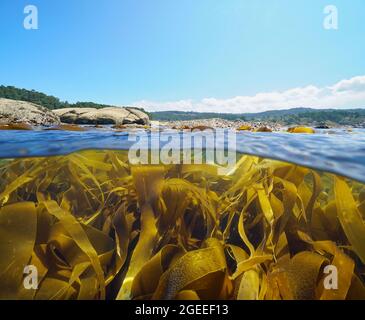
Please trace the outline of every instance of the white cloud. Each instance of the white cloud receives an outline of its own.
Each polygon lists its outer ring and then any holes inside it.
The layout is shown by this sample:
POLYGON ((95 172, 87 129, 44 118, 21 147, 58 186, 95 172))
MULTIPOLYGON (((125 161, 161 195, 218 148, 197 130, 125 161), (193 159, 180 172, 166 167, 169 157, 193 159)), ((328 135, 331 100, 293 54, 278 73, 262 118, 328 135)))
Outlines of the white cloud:
POLYGON ((332 86, 318 87, 311 85, 304 87, 293 88, 282 92, 275 91, 259 93, 253 96, 239 96, 227 99, 205 98, 199 101, 189 100, 191 99, 166 102, 158 102, 143 100, 135 103, 132 105, 142 107, 149 111, 165 111, 170 110, 187 111, 210 112, 238 113, 255 112, 260 112, 270 110, 275 110, 292 108, 296 107, 327 108, 354 108, 365 107, 365 75, 342 80, 332 86))

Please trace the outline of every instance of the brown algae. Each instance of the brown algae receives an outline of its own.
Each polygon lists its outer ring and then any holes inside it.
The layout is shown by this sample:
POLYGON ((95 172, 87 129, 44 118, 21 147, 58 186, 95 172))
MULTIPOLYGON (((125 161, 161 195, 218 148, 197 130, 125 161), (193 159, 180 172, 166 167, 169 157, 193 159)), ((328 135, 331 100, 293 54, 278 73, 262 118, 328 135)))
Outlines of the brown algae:
POLYGON ((155 165, 133 166, 128 163, 128 154, 123 151, 85 151, 63 156, 0 160, 0 299, 226 299, 365 299, 364 275, 365 251, 365 188, 363 184, 346 178, 282 162, 250 156, 242 155, 230 175, 219 175, 215 165, 155 165), (28 290, 24 285, 27 275, 23 269, 31 264, 37 271, 37 290, 28 290), (328 288, 329 267, 337 270, 338 286, 328 288))

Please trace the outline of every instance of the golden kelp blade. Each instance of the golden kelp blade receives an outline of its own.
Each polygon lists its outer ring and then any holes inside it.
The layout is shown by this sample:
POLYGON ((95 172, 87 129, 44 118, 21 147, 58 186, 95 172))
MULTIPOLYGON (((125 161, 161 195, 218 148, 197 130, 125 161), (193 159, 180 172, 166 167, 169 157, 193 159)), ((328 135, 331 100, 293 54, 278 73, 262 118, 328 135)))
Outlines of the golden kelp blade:
POLYGON ((365 225, 360 213, 358 210, 358 207, 348 186, 344 180, 340 178, 335 178, 335 189, 336 201, 338 216, 339 220, 346 235, 348 239, 354 250, 357 254, 363 263, 365 263, 365 225))
POLYGON ((151 297, 155 291, 158 285, 161 276, 170 266, 175 260, 179 258, 185 253, 183 249, 177 246, 173 245, 168 245, 163 248, 152 258, 146 263, 133 280, 133 284, 131 292, 131 296, 134 298, 145 297, 151 297))
POLYGON ((22 281, 23 279, 24 268, 27 266, 32 254, 36 238, 36 229, 37 217, 35 205, 31 202, 22 202, 5 206, 0 209, 0 299, 16 299, 23 285, 22 281))
POLYGON ((187 253, 174 263, 169 270, 164 273, 161 277, 158 285, 152 297, 154 299, 174 299, 179 292, 185 290, 193 290, 200 293, 203 297, 210 298, 218 297, 221 291, 225 281, 226 263, 223 248, 217 239, 208 239, 207 244, 208 248, 192 251, 187 253))
POLYGON ((94 151, 90 150, 59 157, 8 160, 0 162, 0 299, 163 299, 323 299, 365 299, 364 271, 365 267, 365 186, 360 183, 295 165, 251 156, 242 156, 228 174, 220 176, 215 165, 175 165, 131 166, 128 161, 128 153, 121 151, 94 151), (38 290, 31 290, 24 288, 24 268, 29 265, 36 266, 38 273, 38 290), (338 289, 330 290, 325 287, 328 266, 336 266, 338 273, 338 289))
POLYGON ((269 290, 278 290, 281 298, 287 300, 299 300, 316 299, 316 294, 317 280, 322 266, 326 259, 322 256, 315 253, 303 251, 299 253, 292 258, 285 256, 280 259, 269 274, 269 290))
POLYGON ((134 251, 133 252, 128 270, 122 286, 118 294, 118 299, 127 299, 131 298, 131 288, 135 276, 146 262, 153 256, 155 246, 158 240, 159 236, 156 224, 158 215, 154 212, 161 189, 165 172, 165 168, 160 166, 155 166, 151 168, 139 167, 132 167, 132 174, 135 187, 137 191, 140 214, 141 227, 138 242, 134 251))
POLYGON ((260 280, 258 272, 254 269, 250 269, 244 273, 241 279, 238 290, 237 299, 240 300, 258 300, 259 296, 260 280))
POLYGON ((52 201, 48 201, 42 203, 50 214, 55 216, 59 220, 63 226, 74 240, 81 250, 87 255, 90 260, 90 262, 96 272, 100 287, 101 298, 105 298, 105 286, 103 270, 102 270, 99 258, 95 249, 90 242, 82 227, 70 213, 66 212, 59 207, 56 202, 52 201))

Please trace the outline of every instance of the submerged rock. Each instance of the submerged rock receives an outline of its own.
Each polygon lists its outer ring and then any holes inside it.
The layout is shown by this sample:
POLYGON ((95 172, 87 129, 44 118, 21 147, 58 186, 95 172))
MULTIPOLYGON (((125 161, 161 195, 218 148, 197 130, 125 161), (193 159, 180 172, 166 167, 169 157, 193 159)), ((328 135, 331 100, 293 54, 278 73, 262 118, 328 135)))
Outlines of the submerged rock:
POLYGON ((191 128, 191 131, 203 131, 210 130, 214 130, 214 128, 209 126, 201 125, 197 125, 199 126, 195 126, 191 128))
POLYGON ((57 131, 87 131, 87 129, 86 128, 75 125, 69 124, 62 124, 60 125, 55 126, 48 128, 44 129, 46 130, 57 131))
POLYGON ((0 124, 0 130, 33 130, 33 127, 31 125, 24 123, 11 123, 9 124, 0 124))
POLYGON ((135 124, 117 124, 112 126, 112 129, 121 130, 139 129, 150 129, 150 127, 146 125, 144 125, 133 123, 135 124))
POLYGON ((31 125, 56 125, 60 123, 60 119, 58 115, 46 108, 33 103, 15 100, 0 98, 0 124, 12 124, 21 123, 31 125))
POLYGON ((111 124, 121 125, 128 124, 132 124, 149 125, 150 121, 148 115, 140 110, 132 108, 118 107, 109 107, 100 109, 92 108, 67 108, 54 110, 56 114, 60 117, 61 121, 65 123, 78 124, 91 124, 95 125, 106 124, 104 125, 111 124))
POLYGON ((254 132, 272 132, 272 129, 269 128, 265 126, 264 127, 260 127, 254 130, 254 132))

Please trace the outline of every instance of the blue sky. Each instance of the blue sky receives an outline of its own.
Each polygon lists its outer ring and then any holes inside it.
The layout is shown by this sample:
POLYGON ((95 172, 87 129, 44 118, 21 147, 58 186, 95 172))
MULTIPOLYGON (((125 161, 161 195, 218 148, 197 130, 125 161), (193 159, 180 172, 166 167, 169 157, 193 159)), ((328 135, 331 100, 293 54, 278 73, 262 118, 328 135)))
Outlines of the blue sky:
POLYGON ((162 110, 173 109, 186 110, 244 112, 296 106, 329 107, 365 107, 365 1, 360 0, 114 0, 0 0, 0 84, 17 86, 41 91, 69 101, 90 101, 120 105, 134 104, 143 106, 150 110, 162 110), (23 29, 24 7, 30 4, 38 6, 39 30, 27 30, 23 29), (327 30, 323 29, 324 7, 330 4, 338 8, 339 30, 327 30))

